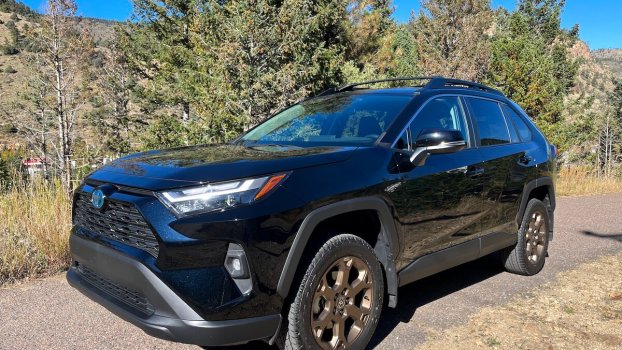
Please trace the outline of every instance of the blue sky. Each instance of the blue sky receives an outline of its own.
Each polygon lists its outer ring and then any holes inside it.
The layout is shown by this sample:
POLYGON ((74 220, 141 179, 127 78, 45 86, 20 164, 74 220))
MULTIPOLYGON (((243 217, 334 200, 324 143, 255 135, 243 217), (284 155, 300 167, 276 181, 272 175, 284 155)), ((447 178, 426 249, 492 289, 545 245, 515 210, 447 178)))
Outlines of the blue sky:
MULTIPOLYGON (((579 23, 581 37, 592 49, 607 48, 622 48, 622 28, 620 24, 620 13, 622 13, 622 0, 568 0, 562 18, 562 25, 567 28, 579 23)), ((119 20, 127 19, 132 10, 131 0, 77 0, 79 7, 79 14, 83 16, 119 20)), ((393 0, 396 7, 394 16, 399 22, 407 21, 412 10, 419 10, 420 0, 393 0)), ((510 10, 515 9, 517 0, 492 0, 494 8, 502 6, 510 10)), ((44 0, 21 0, 38 11, 43 9, 44 0)))

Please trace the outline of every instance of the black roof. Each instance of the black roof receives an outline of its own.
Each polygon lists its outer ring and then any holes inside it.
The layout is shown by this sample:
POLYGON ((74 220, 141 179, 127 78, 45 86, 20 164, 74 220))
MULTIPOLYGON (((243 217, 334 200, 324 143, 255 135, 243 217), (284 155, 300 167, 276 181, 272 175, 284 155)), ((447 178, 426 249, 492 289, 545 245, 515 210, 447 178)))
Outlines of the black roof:
MULTIPOLYGON (((367 89, 362 86, 380 83, 395 82, 415 82, 414 84, 410 84, 406 87, 424 89, 448 89, 455 88, 470 89, 493 94, 504 96, 502 92, 498 90, 479 83, 471 82, 463 80, 449 78, 445 78, 440 76, 435 76, 431 77, 407 77, 383 79, 350 84, 339 87, 330 88, 317 96, 324 96, 348 91, 352 91, 362 89, 367 89)), ((396 88, 390 88, 385 90, 398 89, 396 88)))

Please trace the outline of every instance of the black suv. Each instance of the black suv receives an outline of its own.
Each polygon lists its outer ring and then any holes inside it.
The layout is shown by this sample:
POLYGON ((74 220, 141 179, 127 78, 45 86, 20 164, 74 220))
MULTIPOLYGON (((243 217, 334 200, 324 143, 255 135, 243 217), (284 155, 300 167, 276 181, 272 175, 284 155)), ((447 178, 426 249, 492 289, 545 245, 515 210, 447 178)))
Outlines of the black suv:
POLYGON ((336 88, 284 110, 228 144, 190 147, 141 153, 122 158, 92 173, 75 192, 71 241, 72 264, 67 275, 70 284, 117 315, 159 338, 205 346, 230 345, 261 339, 286 349, 363 349, 377 326, 383 306, 396 307, 400 286, 497 251, 507 271, 530 276, 542 270, 553 231, 555 150, 520 107, 495 89, 465 81, 436 77, 397 79, 362 83, 336 88), (370 83, 397 84, 410 86, 368 90, 370 83))

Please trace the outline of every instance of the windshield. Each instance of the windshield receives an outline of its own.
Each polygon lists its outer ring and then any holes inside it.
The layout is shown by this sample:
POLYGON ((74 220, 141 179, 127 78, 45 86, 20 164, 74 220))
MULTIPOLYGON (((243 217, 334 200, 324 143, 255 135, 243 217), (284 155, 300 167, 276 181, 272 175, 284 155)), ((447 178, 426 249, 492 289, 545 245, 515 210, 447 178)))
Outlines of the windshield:
POLYGON ((412 98, 412 96, 404 95, 370 94, 340 94, 306 101, 296 105, 276 115, 245 134, 238 141, 246 145, 265 144, 302 146, 339 145, 358 146, 371 145, 388 127, 395 118, 412 98))

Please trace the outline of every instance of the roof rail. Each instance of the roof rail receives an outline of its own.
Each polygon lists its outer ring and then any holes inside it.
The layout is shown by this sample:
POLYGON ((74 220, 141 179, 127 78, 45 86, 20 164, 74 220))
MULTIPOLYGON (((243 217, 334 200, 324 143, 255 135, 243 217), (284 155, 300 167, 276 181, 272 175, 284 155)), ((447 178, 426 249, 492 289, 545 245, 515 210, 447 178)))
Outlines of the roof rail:
POLYGON ((420 81, 429 80, 426 84, 411 85, 411 87, 420 87, 426 89, 439 89, 455 87, 459 87, 468 88, 503 96, 505 95, 500 91, 482 84, 457 79, 447 78, 440 76, 424 76, 422 77, 403 77, 382 79, 349 84, 339 87, 332 87, 314 96, 315 97, 324 96, 347 91, 351 91, 355 88, 359 86, 367 85, 386 82, 409 81, 420 81))
POLYGON ((463 80, 455 79, 440 77, 433 77, 430 81, 425 87, 431 89, 438 89, 456 87, 461 87, 480 90, 481 91, 503 96, 505 95, 500 91, 482 84, 467 81, 463 80))

